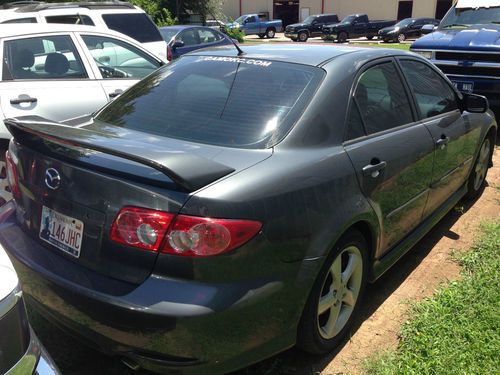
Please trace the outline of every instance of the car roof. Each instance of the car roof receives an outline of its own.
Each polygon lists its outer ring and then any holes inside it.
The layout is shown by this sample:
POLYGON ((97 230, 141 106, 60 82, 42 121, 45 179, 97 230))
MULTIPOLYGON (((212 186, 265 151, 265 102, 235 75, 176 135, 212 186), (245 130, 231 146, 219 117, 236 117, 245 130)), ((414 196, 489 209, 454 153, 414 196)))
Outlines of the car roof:
POLYGON ((203 28, 205 26, 197 25, 175 25, 171 26, 164 26, 159 28, 159 29, 168 30, 180 30, 192 28, 197 27, 201 27, 203 28))
POLYGON ((246 54, 238 56, 238 51, 232 46, 227 46, 208 48, 192 52, 186 55, 210 56, 233 57, 238 57, 248 59, 254 59, 269 60, 281 62, 295 63, 314 66, 320 66, 329 61, 339 56, 351 54, 369 53, 371 59, 379 57, 399 55, 413 55, 415 54, 400 50, 385 48, 377 48, 349 46, 337 46, 316 44, 302 45, 283 43, 281 44, 262 44, 249 46, 245 45, 239 45, 246 54))
POLYGON ((103 9, 111 10, 114 9, 137 9, 133 4, 126 2, 113 1, 91 2, 73 2, 55 3, 51 3, 39 2, 35 1, 33 2, 21 2, 7 3, 4 7, 13 9, 17 12, 21 13, 30 12, 36 12, 50 9, 73 8, 103 9))

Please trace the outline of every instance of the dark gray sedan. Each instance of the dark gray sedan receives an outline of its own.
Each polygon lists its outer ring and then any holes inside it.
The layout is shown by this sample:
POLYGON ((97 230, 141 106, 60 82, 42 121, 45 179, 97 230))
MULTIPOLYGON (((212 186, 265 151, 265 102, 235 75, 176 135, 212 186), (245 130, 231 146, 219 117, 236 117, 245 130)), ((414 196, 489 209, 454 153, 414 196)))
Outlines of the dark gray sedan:
POLYGON ((349 332, 367 283, 375 281, 436 224, 462 197, 475 198, 481 193, 491 161, 497 126, 484 97, 459 93, 439 70, 418 55, 392 50, 321 46, 245 46, 243 53, 232 47, 191 53, 147 77, 84 122, 62 125, 33 117, 7 120, 6 124, 13 136, 7 157, 8 175, 14 200, 0 209, 0 245, 8 252, 22 280, 26 299, 41 313, 105 351, 123 358, 130 366, 161 372, 222 373, 241 368, 297 344, 310 353, 324 353, 333 349, 349 332))

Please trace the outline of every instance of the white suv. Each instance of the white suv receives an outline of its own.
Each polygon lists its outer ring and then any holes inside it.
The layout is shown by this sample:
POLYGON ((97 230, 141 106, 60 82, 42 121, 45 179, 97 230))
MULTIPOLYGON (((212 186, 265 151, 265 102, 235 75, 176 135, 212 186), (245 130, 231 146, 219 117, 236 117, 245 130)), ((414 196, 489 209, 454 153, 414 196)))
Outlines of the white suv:
POLYGON ((167 46, 156 26, 145 12, 131 3, 117 1, 115 2, 86 2, 64 3, 22 2, 7 4, 7 9, 0 9, 0 24, 5 23, 48 23, 79 24, 114 30, 124 34, 140 42, 144 48, 162 57, 166 57, 167 51, 167 46))

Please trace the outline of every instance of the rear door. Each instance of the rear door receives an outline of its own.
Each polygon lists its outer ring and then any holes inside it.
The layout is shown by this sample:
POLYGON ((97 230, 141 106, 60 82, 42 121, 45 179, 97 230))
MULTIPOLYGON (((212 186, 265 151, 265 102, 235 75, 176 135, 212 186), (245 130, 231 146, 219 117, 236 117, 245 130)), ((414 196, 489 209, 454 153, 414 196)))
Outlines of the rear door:
POLYGON ((434 147, 432 139, 424 125, 415 120, 415 114, 409 96, 394 61, 390 59, 381 61, 364 69, 356 81, 354 93, 350 103, 345 148, 355 168, 360 186, 379 218, 381 230, 380 250, 379 256, 395 245, 414 228, 418 225, 421 220, 427 198, 432 172, 434 147))
POLYGON ((131 44, 114 38, 97 34, 78 34, 80 44, 84 47, 92 64, 99 82, 102 86, 106 94, 107 100, 111 100, 116 97, 131 86, 160 67, 161 62, 152 56, 137 48, 131 44))
POLYGON ((13 117, 27 115, 37 115, 59 121, 91 113, 106 103, 107 99, 102 87, 96 79, 88 62, 75 42, 71 33, 62 33, 29 37, 7 38, 2 41, 1 47, 3 55, 2 81, 0 85, 0 104, 5 117, 13 117))
POLYGON ((463 185, 467 176, 480 135, 480 128, 474 125, 467 112, 461 113, 459 107, 458 98, 453 88, 432 68, 424 62, 407 59, 400 59, 401 66, 413 93, 420 118, 432 135, 435 146, 435 159, 430 194, 425 212, 426 216, 430 214, 463 185))

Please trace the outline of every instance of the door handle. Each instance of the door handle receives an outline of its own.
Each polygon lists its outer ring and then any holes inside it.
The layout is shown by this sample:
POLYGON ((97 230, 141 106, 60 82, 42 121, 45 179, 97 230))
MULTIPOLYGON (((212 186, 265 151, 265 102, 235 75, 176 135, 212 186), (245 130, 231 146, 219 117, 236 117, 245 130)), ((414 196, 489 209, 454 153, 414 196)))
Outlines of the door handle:
POLYGON ((442 135, 441 138, 436 141, 436 146, 441 148, 442 149, 449 143, 450 139, 450 138, 444 135, 442 135))
POLYGON ((375 178, 379 176, 381 170, 383 170, 387 165, 386 161, 381 161, 375 158, 376 159, 372 159, 370 164, 362 168, 363 175, 366 176, 370 176, 373 178, 375 178))
POLYGON ((116 92, 109 93, 109 97, 112 98, 114 98, 118 96, 123 93, 123 90, 118 89, 116 90, 114 91, 116 92))
POLYGON ((10 99, 10 103, 13 104, 30 103, 35 103, 37 102, 37 98, 33 98, 28 96, 28 97, 12 99, 10 99))

